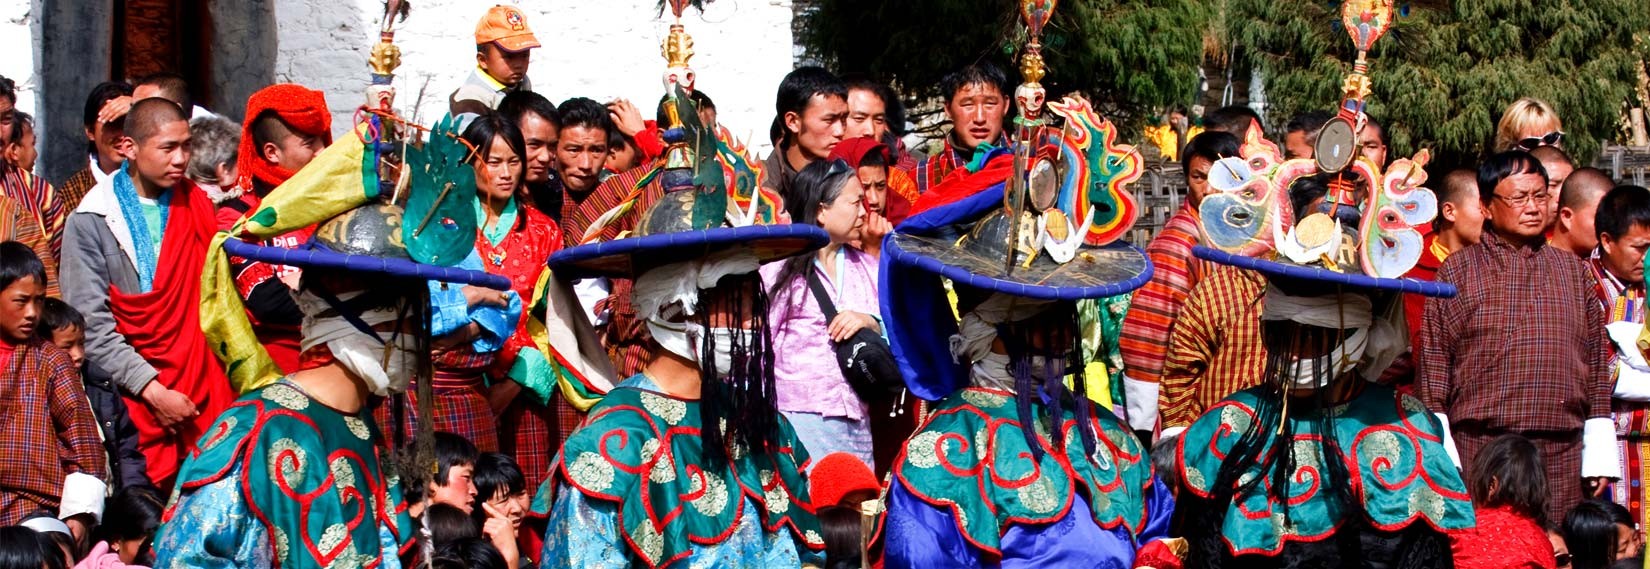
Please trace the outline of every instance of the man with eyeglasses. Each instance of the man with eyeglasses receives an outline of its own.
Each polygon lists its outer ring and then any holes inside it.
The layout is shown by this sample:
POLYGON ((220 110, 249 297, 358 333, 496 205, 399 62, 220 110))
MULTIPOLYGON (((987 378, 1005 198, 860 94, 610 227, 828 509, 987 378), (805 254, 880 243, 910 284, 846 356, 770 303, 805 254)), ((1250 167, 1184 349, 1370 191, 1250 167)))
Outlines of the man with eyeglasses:
POLYGON ((1436 279, 1456 285, 1461 293, 1453 299, 1429 299, 1424 309, 1418 384, 1422 401, 1439 416, 1459 451, 1460 464, 1470 464, 1479 450, 1499 434, 1517 433, 1533 441, 1541 450, 1552 492, 1548 515, 1555 520, 1586 495, 1602 496, 1606 480, 1619 476, 1615 428, 1610 418, 1612 389, 1609 345, 1601 330, 1607 318, 1593 291, 1594 278, 1579 257, 1548 245, 1543 233, 1549 216, 1546 173, 1538 160, 1523 152, 1503 152, 1490 157, 1478 170, 1478 188, 1489 222, 1480 242, 1446 258, 1436 279))

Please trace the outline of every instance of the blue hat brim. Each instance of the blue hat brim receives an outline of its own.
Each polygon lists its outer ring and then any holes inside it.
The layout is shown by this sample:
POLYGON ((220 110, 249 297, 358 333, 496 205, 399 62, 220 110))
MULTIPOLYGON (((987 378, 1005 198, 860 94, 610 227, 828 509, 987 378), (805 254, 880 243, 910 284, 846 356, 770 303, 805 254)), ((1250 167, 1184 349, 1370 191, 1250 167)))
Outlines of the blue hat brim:
MULTIPOLYGON (((948 301, 943 279, 968 287, 1034 299, 1068 301, 1116 296, 1135 290, 1150 280, 1154 267, 1140 249, 1122 243, 1101 247, 1084 247, 1079 252, 1096 260, 1081 270, 1089 286, 1053 286, 1026 279, 1037 275, 1027 271, 1001 276, 1002 259, 984 260, 955 248, 955 240, 944 237, 983 219, 1003 205, 1003 185, 999 182, 955 202, 933 208, 907 218, 883 243, 878 288, 883 314, 884 329, 911 394, 934 402, 968 385, 968 364, 953 360, 948 339, 957 332, 957 317, 948 301)), ((1044 271, 1042 277, 1057 276, 1061 282, 1074 282, 1065 275, 1044 271)))
POLYGON ((634 237, 588 244, 561 250, 551 256, 548 263, 560 278, 573 279, 595 277, 634 278, 638 273, 661 265, 701 258, 728 248, 738 246, 750 247, 762 264, 816 250, 829 243, 830 237, 821 227, 804 224, 784 224, 780 225, 756 225, 733 228, 729 227, 634 237))
POLYGON ((503 276, 480 271, 418 263, 411 260, 339 253, 314 242, 299 248, 269 247, 230 238, 223 242, 223 249, 231 255, 267 263, 312 269, 323 268, 353 273, 372 273, 407 279, 434 281, 477 286, 502 291, 511 290, 511 281, 503 276))
POLYGON ((1282 263, 1265 259, 1235 254, 1199 245, 1193 247, 1193 255, 1210 262, 1258 271, 1272 280, 1287 281, 1296 288, 1323 288, 1326 294, 1334 291, 1328 289, 1333 287, 1391 291, 1441 298, 1456 297, 1457 288, 1450 283, 1403 278, 1379 278, 1366 275, 1336 272, 1324 268, 1282 263))

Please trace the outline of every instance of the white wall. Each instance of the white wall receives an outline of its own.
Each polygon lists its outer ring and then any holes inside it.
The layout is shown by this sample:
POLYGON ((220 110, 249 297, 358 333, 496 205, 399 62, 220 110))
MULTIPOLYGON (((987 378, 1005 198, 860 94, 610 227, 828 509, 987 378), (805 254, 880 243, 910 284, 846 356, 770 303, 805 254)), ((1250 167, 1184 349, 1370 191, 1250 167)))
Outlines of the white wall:
MULTIPOLYGON (((630 98, 651 119, 653 105, 664 92, 660 82, 665 64, 658 47, 668 28, 669 16, 659 18, 656 0, 584 0, 579 2, 516 1, 544 48, 535 50, 529 76, 535 90, 557 103, 575 95, 604 101, 619 97, 630 98)), ((775 91, 781 78, 792 69, 791 0, 718 0, 703 14, 689 13, 683 21, 695 41, 698 86, 716 101, 720 121, 765 154, 775 91)), ((370 78, 366 63, 369 47, 376 39, 382 0, 277 0, 275 16, 280 35, 274 80, 296 82, 325 91, 335 115, 335 132, 347 130, 370 78)), ((447 97, 474 68, 474 26, 492 0, 421 0, 414 2, 410 18, 398 28, 396 40, 404 55, 397 75, 398 107, 410 112, 427 80, 428 87, 417 109, 421 121, 432 122, 446 111, 447 97)), ((28 0, 0 0, 2 7, 28 0)))
POLYGON ((33 29, 39 14, 32 8, 33 0, 0 0, 0 55, 0 74, 16 82, 18 89, 17 109, 38 117, 40 113, 36 108, 37 83, 36 76, 39 53, 39 43, 34 40, 35 33, 33 29))

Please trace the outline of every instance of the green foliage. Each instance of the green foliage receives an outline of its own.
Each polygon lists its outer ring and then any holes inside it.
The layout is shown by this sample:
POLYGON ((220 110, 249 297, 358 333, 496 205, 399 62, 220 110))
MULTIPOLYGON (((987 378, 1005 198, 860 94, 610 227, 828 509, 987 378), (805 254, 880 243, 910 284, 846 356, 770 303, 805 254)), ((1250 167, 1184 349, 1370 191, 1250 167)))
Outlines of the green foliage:
MULTIPOLYGON (((1043 51, 1050 72, 1042 82, 1052 98, 1081 91, 1108 117, 1131 130, 1168 105, 1192 105, 1199 85, 1198 69, 1203 59, 1203 37, 1211 13, 1209 1, 1197 0, 1062 0, 1044 33, 1043 51)), ((898 84, 909 107, 932 110, 939 97, 938 82, 946 74, 971 63, 988 60, 1008 73, 1011 86, 1020 82, 1015 59, 1025 39, 1015 0, 815 0, 802 17, 798 35, 808 54, 839 72, 859 72, 898 84)))
MULTIPOLYGON (((1615 138, 1624 108, 1632 95, 1650 24, 1650 12, 1641 0, 1481 0, 1427 3, 1398 1, 1409 10, 1369 56, 1373 86, 1367 112, 1389 130, 1395 155, 1409 155, 1423 147, 1431 149, 1443 164, 1470 164, 1493 144, 1496 124, 1504 108, 1519 97, 1532 96, 1551 102, 1563 120, 1568 151, 1580 162, 1591 162, 1602 142, 1615 138)), ((1318 0, 1228 0, 1223 36, 1237 48, 1239 64, 1261 69, 1266 81, 1269 119, 1278 126, 1300 111, 1336 109, 1341 82, 1356 56, 1351 40, 1337 22, 1339 4, 1318 0)))

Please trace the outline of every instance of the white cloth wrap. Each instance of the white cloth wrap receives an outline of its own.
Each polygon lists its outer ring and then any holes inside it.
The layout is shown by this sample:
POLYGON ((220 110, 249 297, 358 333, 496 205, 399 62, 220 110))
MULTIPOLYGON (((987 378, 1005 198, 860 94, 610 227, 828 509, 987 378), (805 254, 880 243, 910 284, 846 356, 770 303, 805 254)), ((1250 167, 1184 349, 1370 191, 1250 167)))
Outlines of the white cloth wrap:
POLYGON ((92 475, 81 472, 67 474, 64 481, 58 518, 66 519, 75 515, 89 514, 100 524, 109 487, 104 481, 92 475))
MULTIPOLYGON (((1332 353, 1343 354, 1353 359, 1362 378, 1374 381, 1408 348, 1408 338, 1402 318, 1401 305, 1396 302, 1389 304, 1387 313, 1376 319, 1373 303, 1368 295, 1360 293, 1347 293, 1318 296, 1292 296, 1269 284, 1261 317, 1262 321, 1288 321, 1300 324, 1340 330, 1355 330, 1332 353)), ((1345 370, 1336 369, 1336 377, 1345 370)), ((1335 366, 1340 367, 1338 357, 1335 366)))
POLYGON ((949 338, 950 348, 955 363, 972 364, 986 357, 990 352, 992 344, 997 337, 997 325, 1007 322, 1016 322, 1033 317, 1052 305, 1054 301, 1025 298, 1001 293, 994 293, 986 300, 962 316, 958 333, 949 338))
POLYGON ((1650 364, 1637 344, 1637 339, 1645 325, 1629 321, 1617 321, 1606 326, 1607 334, 1617 349, 1617 356, 1613 364, 1618 377, 1613 395, 1618 399, 1637 402, 1650 402, 1650 364))
MULTIPOLYGON (((411 367, 409 363, 416 349, 416 338, 411 334, 395 334, 396 347, 392 352, 389 362, 384 361, 384 344, 370 335, 356 328, 350 321, 339 315, 321 316, 333 308, 330 304, 310 292, 300 291, 294 297, 303 315, 300 349, 304 351, 325 344, 338 362, 366 382, 374 395, 385 396, 405 391, 410 382, 411 367)), ((359 320, 369 326, 398 322, 401 316, 394 307, 382 307, 357 314, 359 320)), ((337 296, 341 303, 362 295, 363 290, 337 296)), ((390 336, 387 332, 379 336, 390 336)))
POLYGON ((1160 383, 1141 380, 1129 376, 1125 373, 1123 377, 1125 390, 1126 404, 1125 413, 1129 424, 1132 429, 1140 431, 1151 431, 1155 429, 1160 417, 1159 412, 1160 383))
POLYGON ((1440 422, 1442 437, 1442 442, 1448 456, 1458 469, 1462 467, 1461 461, 1456 443, 1453 438, 1450 419, 1444 413, 1434 413, 1435 418, 1440 422))
POLYGON ((61 519, 46 517, 39 517, 26 520, 17 525, 28 528, 38 533, 60 533, 67 536, 73 537, 72 533, 68 526, 61 519))
POLYGON ((701 326, 682 317, 693 315, 701 290, 713 288, 724 276, 753 273, 760 268, 760 261, 749 248, 738 247, 725 250, 700 259, 669 264, 654 268, 636 277, 632 289, 632 303, 638 314, 643 319, 654 339, 667 351, 699 363, 698 347, 705 331, 701 326))
POLYGON ((1608 417, 1588 418, 1584 423, 1581 474, 1583 478, 1603 477, 1613 479, 1619 479, 1621 475, 1620 453, 1617 441, 1614 421, 1608 417))

